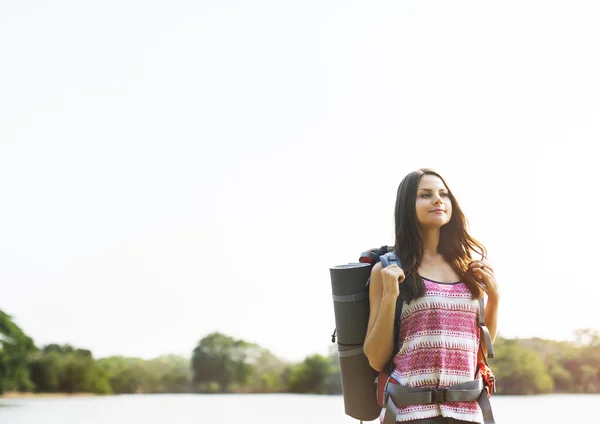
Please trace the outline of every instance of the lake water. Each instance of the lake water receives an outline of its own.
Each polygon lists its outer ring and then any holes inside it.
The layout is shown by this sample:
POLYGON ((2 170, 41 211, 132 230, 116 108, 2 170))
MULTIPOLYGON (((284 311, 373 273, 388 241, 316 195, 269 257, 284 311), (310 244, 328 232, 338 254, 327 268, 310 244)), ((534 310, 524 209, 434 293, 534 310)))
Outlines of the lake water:
MULTIPOLYGON (((0 399, 0 424, 162 424, 166 423, 181 424, 245 423, 256 424, 355 424, 359 422, 345 415, 342 396, 329 396, 272 394, 210 395, 128 395, 97 397, 0 399)), ((542 396, 493 396, 492 401, 497 424, 572 423, 600 424, 600 395, 546 395, 542 396)))

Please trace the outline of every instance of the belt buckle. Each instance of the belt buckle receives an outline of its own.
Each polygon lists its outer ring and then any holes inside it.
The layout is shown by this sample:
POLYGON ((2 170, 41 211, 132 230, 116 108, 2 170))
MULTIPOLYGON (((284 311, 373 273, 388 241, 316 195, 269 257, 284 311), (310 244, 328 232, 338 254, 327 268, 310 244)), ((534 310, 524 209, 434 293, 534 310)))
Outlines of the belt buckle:
POLYGON ((432 389, 431 392, 432 403, 444 403, 445 401, 445 397, 446 389, 432 389))
POLYGON ((489 378, 490 394, 491 396, 491 393, 495 393, 496 392, 495 379, 495 378, 492 374, 489 378))

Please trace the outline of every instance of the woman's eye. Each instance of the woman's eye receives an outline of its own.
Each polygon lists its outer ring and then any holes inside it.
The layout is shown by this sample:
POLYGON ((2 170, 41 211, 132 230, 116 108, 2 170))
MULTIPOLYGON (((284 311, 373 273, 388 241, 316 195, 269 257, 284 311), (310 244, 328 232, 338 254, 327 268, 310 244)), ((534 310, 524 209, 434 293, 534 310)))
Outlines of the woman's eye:
POLYGON ((442 192, 441 195, 443 197, 448 197, 448 193, 446 192, 442 192))

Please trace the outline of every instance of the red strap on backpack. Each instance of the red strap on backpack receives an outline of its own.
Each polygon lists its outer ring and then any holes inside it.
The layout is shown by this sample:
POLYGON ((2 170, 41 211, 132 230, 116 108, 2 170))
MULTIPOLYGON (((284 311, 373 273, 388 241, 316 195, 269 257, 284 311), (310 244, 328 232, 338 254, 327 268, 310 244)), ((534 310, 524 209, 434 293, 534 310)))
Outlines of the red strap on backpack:
POLYGON ((380 407, 384 408, 386 407, 387 399, 385 394, 385 390, 387 386, 390 382, 396 384, 398 384, 397 380, 393 379, 387 372, 383 371, 378 374, 377 379, 377 402, 380 407))
POLYGON ((485 387, 486 387, 488 397, 489 399, 494 391, 495 393, 495 377, 489 366, 483 362, 478 362, 477 375, 482 378, 485 387))

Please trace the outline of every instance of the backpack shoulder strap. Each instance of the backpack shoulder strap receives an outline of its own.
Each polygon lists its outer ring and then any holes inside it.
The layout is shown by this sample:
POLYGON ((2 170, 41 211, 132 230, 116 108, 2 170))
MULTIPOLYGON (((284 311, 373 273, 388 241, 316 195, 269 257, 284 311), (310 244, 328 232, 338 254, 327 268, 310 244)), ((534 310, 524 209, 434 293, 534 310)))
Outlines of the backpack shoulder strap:
MULTIPOLYGON (((401 319, 401 314, 403 302, 403 296, 399 295, 396 302, 394 322, 394 337, 393 352, 390 361, 388 365, 388 374, 391 374, 394 365, 393 360, 400 349, 399 342, 399 334, 401 319)), ((401 268, 401 263, 394 251, 392 251, 380 256, 380 260, 384 268, 392 264, 396 264, 397 266, 401 268)))
POLYGON ((481 331, 480 338, 480 349, 481 345, 485 345, 486 350, 482 352, 485 361, 486 358, 486 353, 488 358, 494 358, 493 341, 492 343, 491 335, 484 321, 485 305, 483 297, 478 300, 479 304, 478 325, 481 331))
POLYGON ((400 267, 401 267, 401 264, 394 251, 392 251, 380 256, 379 258, 384 268, 394 263, 400 267))

